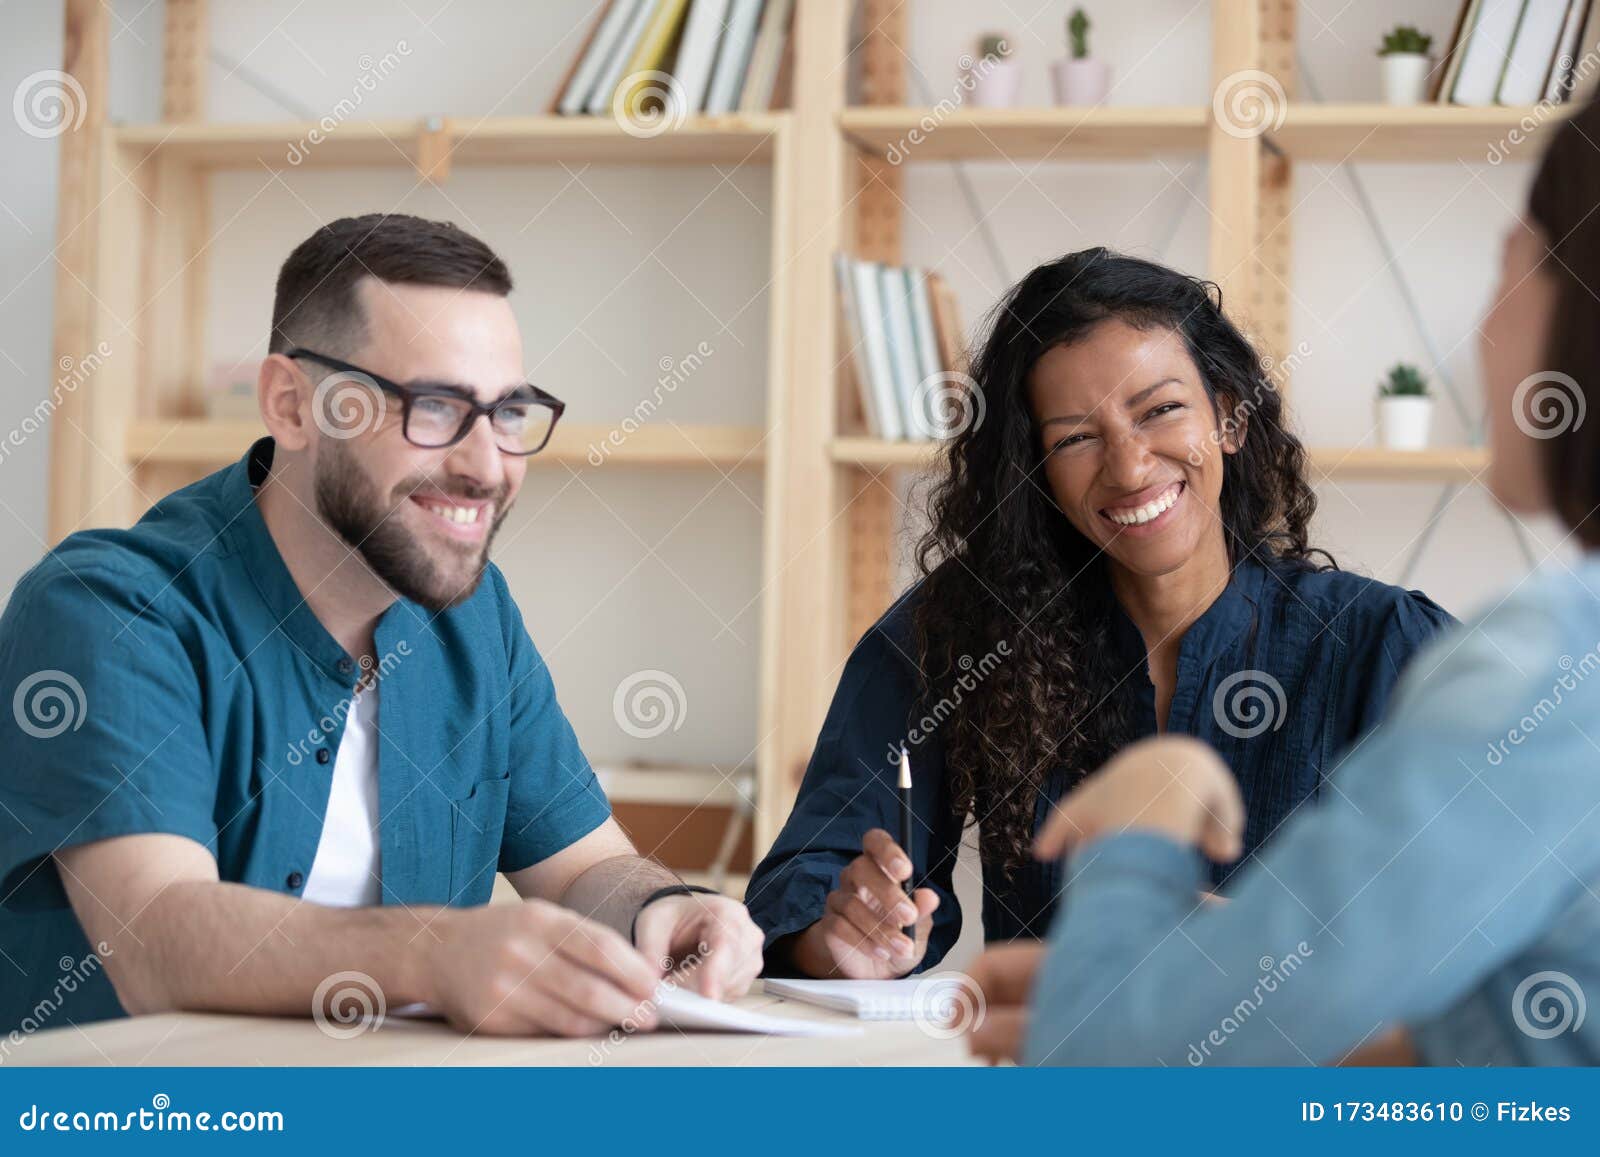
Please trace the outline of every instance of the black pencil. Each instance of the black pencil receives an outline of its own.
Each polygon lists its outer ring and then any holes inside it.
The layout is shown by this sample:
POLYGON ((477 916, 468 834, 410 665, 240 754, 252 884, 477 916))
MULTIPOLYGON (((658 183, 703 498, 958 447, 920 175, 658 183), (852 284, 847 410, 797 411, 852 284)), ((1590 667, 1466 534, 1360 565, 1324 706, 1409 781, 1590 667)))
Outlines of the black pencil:
MULTIPOLYGON (((900 753, 898 790, 900 809, 900 845, 908 860, 911 861, 913 824, 911 770, 906 746, 902 743, 900 753)), ((914 890, 913 880, 915 873, 914 861, 912 861, 912 871, 904 882, 904 889, 909 899, 914 890)), ((903 929, 903 933, 914 945, 916 938, 916 926, 914 922, 903 929)))

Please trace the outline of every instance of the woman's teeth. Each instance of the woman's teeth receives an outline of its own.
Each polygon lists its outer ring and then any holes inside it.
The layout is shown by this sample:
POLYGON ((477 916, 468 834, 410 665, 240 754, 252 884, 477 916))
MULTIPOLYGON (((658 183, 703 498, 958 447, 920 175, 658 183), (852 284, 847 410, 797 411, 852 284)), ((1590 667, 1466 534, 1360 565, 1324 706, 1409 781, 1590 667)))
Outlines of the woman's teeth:
POLYGON ((1181 492, 1181 484, 1176 484, 1152 502, 1136 508, 1107 511, 1105 516, 1120 525, 1131 526, 1147 523, 1158 517, 1176 503, 1181 492))

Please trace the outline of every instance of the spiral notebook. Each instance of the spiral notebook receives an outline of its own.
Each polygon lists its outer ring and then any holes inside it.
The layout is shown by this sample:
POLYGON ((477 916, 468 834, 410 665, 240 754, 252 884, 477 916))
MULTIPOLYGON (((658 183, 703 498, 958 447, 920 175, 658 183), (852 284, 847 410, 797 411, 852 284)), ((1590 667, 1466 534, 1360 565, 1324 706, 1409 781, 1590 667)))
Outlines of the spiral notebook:
POLYGON ((767 994, 812 1004, 853 1015, 862 1020, 910 1020, 937 1017, 960 997, 961 976, 916 976, 893 980, 828 980, 767 978, 762 983, 767 994))

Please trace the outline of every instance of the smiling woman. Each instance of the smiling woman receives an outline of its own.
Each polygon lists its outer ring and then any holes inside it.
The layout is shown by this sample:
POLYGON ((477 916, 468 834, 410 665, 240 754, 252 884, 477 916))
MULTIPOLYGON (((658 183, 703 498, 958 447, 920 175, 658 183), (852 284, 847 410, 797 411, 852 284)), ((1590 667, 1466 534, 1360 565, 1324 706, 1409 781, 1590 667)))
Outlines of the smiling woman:
MULTIPOLYGON (((1343 750, 1378 721, 1404 660, 1450 617, 1426 597, 1342 571, 1308 539, 1316 499, 1305 477, 1306 456, 1256 351, 1224 312, 1216 285, 1097 247, 1037 267, 1000 302, 972 371, 986 417, 950 440, 930 502, 930 528, 918 548, 922 579, 860 641, 846 669, 790 819, 746 894, 768 940, 768 970, 859 976, 895 976, 938 962, 960 931, 951 877, 967 817, 980 826, 986 940, 1039 936, 1046 930, 1061 885, 1059 864, 1032 861, 1027 848, 1053 802, 1128 742, 1158 732, 1191 733, 1224 753, 1249 807, 1242 852, 1250 858, 1292 811, 1317 796, 1343 750), (907 739, 916 769, 914 847, 902 848, 885 833, 895 812, 893 767, 883 754, 907 739), (915 874, 911 898, 898 890, 915 874)), ((1220 886, 1237 865, 1224 865, 1212 877, 1220 886)))

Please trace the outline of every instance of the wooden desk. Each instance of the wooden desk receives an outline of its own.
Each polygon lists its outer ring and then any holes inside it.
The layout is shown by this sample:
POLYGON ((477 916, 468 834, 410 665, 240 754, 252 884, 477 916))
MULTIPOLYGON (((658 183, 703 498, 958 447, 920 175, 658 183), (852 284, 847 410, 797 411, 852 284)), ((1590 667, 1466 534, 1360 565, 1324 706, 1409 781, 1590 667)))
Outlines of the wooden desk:
MULTIPOLYGON (((960 1065, 973 1063, 961 1038, 940 1038, 913 1022, 862 1022, 863 1035, 851 1038, 802 1038, 681 1032, 671 1029, 633 1036, 571 1040, 466 1036, 439 1022, 388 1018, 379 1028, 338 1040, 311 1020, 175 1012, 39 1031, 10 1048, 7 1065, 163 1066, 250 1065, 593 1066, 669 1066, 960 1065)), ((799 1018, 842 1021, 850 1019, 822 1009, 765 995, 758 987, 740 1002, 743 1006, 799 1018)))

